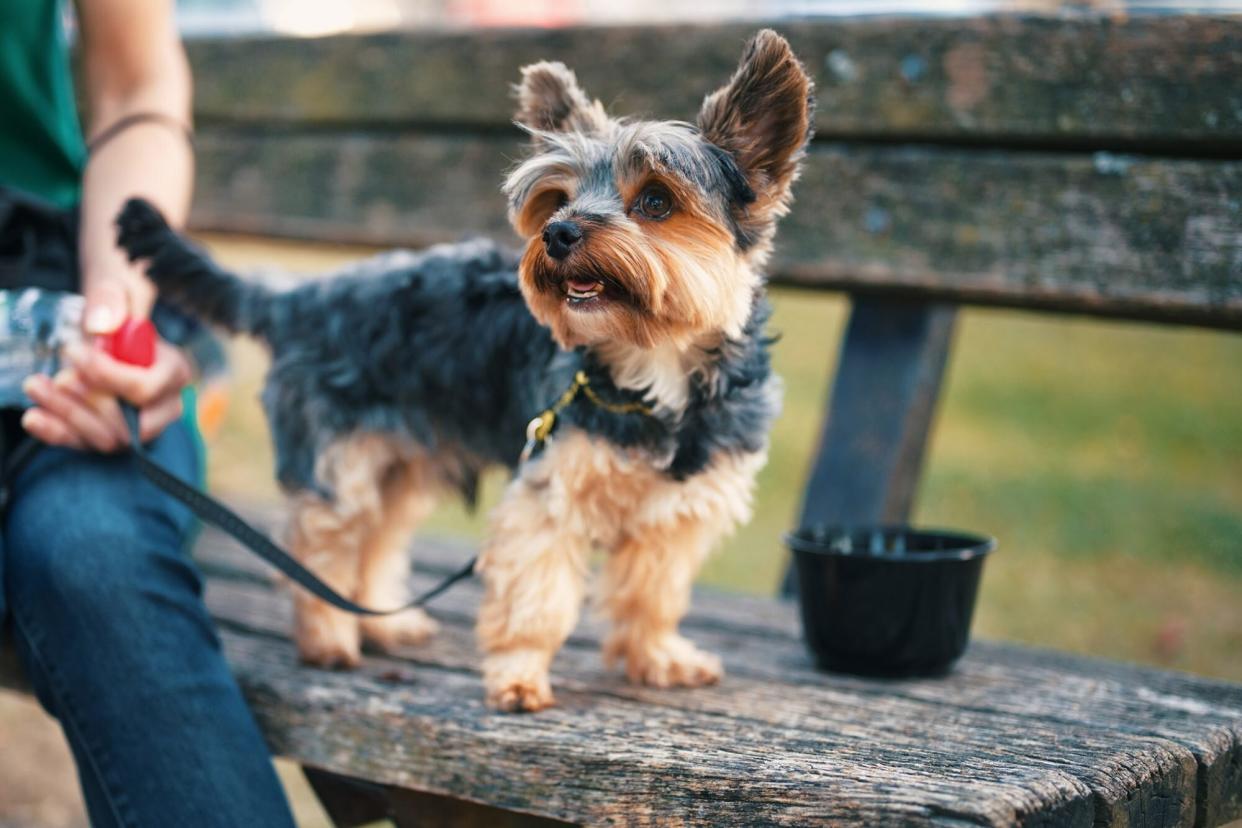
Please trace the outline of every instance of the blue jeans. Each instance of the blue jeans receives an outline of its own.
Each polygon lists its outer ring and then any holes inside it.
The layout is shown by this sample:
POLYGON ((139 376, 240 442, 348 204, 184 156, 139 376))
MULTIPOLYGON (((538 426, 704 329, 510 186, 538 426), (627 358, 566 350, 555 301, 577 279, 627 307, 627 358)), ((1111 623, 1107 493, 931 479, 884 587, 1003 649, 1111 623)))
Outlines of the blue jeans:
MULTIPOLYGON (((61 724, 74 755, 86 803, 93 826, 292 826, 292 819, 263 740, 224 659, 215 629, 202 601, 200 577, 187 552, 194 525, 189 512, 143 479, 127 458, 43 448, 15 479, 0 546, 0 621, 8 616, 19 656, 41 703, 61 724)), ((199 458, 192 431, 180 421, 165 431, 149 449, 159 462, 185 479, 198 479, 199 458)))

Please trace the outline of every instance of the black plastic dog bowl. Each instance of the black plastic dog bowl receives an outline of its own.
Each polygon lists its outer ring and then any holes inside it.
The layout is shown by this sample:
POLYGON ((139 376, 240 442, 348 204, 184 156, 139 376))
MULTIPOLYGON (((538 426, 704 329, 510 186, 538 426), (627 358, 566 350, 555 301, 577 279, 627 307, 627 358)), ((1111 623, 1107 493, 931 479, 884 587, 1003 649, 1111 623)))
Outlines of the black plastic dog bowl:
POLYGON ((907 527, 846 528, 817 526, 802 528, 785 536, 795 558, 805 639, 819 668, 870 676, 901 677, 945 674, 966 649, 984 557, 996 547, 996 539, 959 532, 918 530, 907 527))

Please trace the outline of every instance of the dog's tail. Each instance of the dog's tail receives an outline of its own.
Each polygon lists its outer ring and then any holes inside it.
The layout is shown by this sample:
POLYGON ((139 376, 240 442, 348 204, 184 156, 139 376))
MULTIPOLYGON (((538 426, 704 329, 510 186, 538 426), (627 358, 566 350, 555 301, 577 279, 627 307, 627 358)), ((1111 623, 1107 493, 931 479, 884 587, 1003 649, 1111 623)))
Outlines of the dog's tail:
POLYGON ((134 198, 127 201, 117 219, 118 243, 131 261, 146 260, 148 275, 159 289, 161 296, 204 320, 234 332, 261 336, 268 321, 268 314, 274 295, 269 288, 243 279, 221 268, 206 253, 170 227, 156 207, 143 199, 134 198))

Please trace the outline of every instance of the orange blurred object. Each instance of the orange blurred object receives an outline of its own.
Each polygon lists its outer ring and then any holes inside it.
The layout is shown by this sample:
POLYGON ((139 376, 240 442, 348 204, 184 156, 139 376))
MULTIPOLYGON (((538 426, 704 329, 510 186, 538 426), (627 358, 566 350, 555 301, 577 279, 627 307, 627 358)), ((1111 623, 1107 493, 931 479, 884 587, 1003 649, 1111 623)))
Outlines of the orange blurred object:
POLYGON ((205 440, 213 440, 220 430, 227 412, 229 403, 229 393, 228 384, 223 381, 213 381, 204 384, 198 389, 197 406, 196 414, 200 432, 205 440))

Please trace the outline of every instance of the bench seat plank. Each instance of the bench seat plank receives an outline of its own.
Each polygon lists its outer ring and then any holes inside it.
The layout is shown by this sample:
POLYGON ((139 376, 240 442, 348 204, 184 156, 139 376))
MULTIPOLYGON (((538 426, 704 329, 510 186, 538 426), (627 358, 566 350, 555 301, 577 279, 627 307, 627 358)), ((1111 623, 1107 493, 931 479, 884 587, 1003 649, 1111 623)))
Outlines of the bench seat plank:
MULTIPOLYGON (((1242 19, 1237 16, 1083 16, 1061 17, 992 16, 969 19, 887 18, 773 22, 818 79, 818 134, 838 139, 1128 145, 1208 152, 1236 146, 1242 134, 1242 19)), ((540 60, 561 60, 574 68, 590 93, 628 112, 686 119, 692 117, 705 95, 733 73, 742 44, 763 22, 694 26, 618 26, 553 30, 488 29, 457 32, 429 29, 408 33, 314 39, 288 38, 211 39, 190 42, 188 51, 198 79, 195 104, 198 122, 367 124, 400 129, 411 125, 504 130, 513 113, 509 89, 522 65, 540 60)))
MULTIPOLYGON (((777 283, 912 299, 1061 310, 1242 329, 1242 217, 1236 195, 1242 191, 1242 161, 1168 159, 1095 154, 983 151, 947 148, 819 144, 812 149, 796 191, 796 209, 782 222, 771 272, 777 283)), ((508 137, 417 133, 260 132, 205 128, 198 138, 199 180, 192 224, 196 229, 276 235, 315 240, 417 246, 483 233, 514 241, 499 188, 505 170, 523 153, 519 142, 508 137)))
MULTIPOLYGON (((536 716, 510 718, 483 708, 471 628, 480 587, 469 582, 442 597, 432 611, 444 627, 433 643, 394 656, 371 656, 354 676, 300 668, 285 637, 289 624, 288 597, 272 592, 268 575, 241 550, 208 532, 199 550, 208 578, 207 601, 222 627, 232 661, 276 752, 332 772, 575 822, 681 818, 692 824, 802 824, 833 819, 844 823, 921 822, 932 824, 1213 825, 1242 811, 1242 687, 1158 671, 978 642, 952 676, 943 680, 880 682, 821 674, 808 668, 790 605, 740 596, 700 595, 685 628, 693 638, 724 655, 728 676, 722 686, 687 692, 632 687, 599 663, 600 623, 587 619, 557 658, 554 677, 561 708, 536 716)), ((463 545, 424 543, 418 548, 415 581, 426 585, 469 553, 463 545)))

